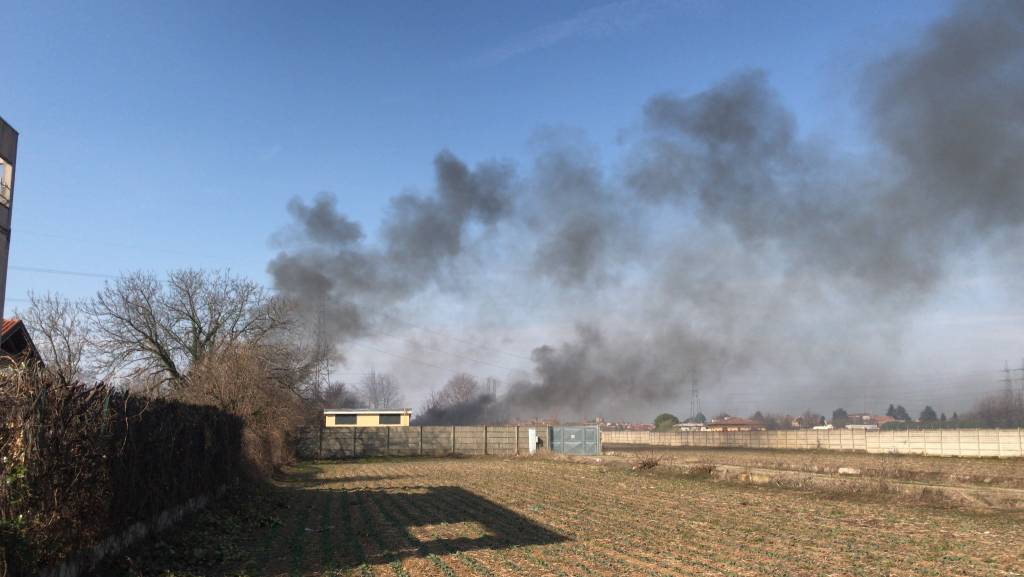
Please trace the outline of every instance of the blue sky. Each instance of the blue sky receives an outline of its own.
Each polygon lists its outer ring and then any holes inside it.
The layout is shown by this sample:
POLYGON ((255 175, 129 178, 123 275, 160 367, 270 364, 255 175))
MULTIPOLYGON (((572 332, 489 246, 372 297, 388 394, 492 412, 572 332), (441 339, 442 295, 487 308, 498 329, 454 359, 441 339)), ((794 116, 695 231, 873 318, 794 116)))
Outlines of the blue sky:
POLYGON ((546 126, 579 127, 605 156, 615 157, 617 137, 637 123, 642 102, 656 92, 694 93, 737 70, 760 66, 799 117, 801 130, 856 147, 855 114, 849 97, 862 61, 906 41, 949 8, 941 2, 781 3, 697 2, 335 3, 254 3, 12 2, 4 6, 4 89, 0 94, 0 114, 22 133, 8 296, 16 307, 28 290, 57 290, 78 298, 94 293, 104 278, 28 271, 28 267, 106 275, 139 268, 160 272, 182 266, 227 267, 265 281, 265 262, 275 252, 269 237, 286 222, 284 203, 293 195, 308 197, 322 190, 337 193, 346 212, 372 231, 392 194, 431 185, 433 154, 445 147, 470 162, 492 158, 525 160, 532 133, 546 126))
MULTIPOLYGON (((782 2, 366 2, 241 3, 237 2, 56 2, 9 0, 3 7, 4 53, 0 114, 21 133, 7 310, 24 306, 28 291, 57 291, 78 299, 92 295, 111 274, 140 269, 161 273, 179 267, 227 268, 269 284, 266 263, 278 251, 271 238, 290 221, 284 207, 289 199, 330 191, 338 196, 340 208, 372 234, 395 193, 431 189, 434 154, 446 148, 470 164, 491 159, 509 160, 529 171, 532 135, 548 127, 580 129, 609 168, 625 152, 623 143, 639 125, 644 102, 656 93, 693 94, 743 69, 763 68, 806 138, 827 141, 831 149, 852 155, 869 154, 855 103, 863 64, 916 40, 929 25, 953 10, 946 1, 782 2)), ((986 299, 985 287, 962 295, 953 289, 936 300, 953 306, 929 310, 906 346, 911 364, 952 354, 971 359, 963 367, 986 374, 1017 354, 1019 319, 986 299), (977 321, 960 340, 944 340, 941 328, 977 321)), ((516 369, 527 369, 530 348, 546 338, 544 325, 523 327, 521 338, 504 341, 517 356, 516 369)), ((354 347, 346 370, 354 374, 393 360, 354 347)), ((449 358, 434 376, 440 380, 460 363, 449 358)), ((459 344, 441 339, 442 344, 459 356, 459 344)), ((743 398, 725 398, 721 403, 746 406, 743 398)))

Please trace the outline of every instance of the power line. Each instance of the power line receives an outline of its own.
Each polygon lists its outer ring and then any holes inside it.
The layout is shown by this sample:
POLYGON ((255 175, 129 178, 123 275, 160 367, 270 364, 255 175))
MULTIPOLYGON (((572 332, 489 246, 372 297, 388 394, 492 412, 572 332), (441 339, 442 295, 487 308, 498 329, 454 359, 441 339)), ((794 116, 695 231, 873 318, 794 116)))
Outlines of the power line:
POLYGON ((438 330, 429 328, 422 325, 398 318, 392 314, 379 310, 370 310, 377 314, 391 319, 399 323, 444 337, 454 341, 476 347, 491 350, 515 358, 532 362, 534 359, 522 355, 505 351, 488 345, 459 338, 438 330))
POLYGON ((11 265, 7 268, 14 270, 47 274, 100 278, 105 278, 110 279, 117 278, 117 276, 108 274, 89 272, 75 271, 60 269, 38 267, 14 265, 11 265))
POLYGON ((364 344, 349 343, 349 346, 368 349, 390 356, 404 360, 420 364, 441 370, 451 370, 448 368, 442 367, 428 362, 394 353, 368 345, 364 344))
MULTIPOLYGON (((440 354, 448 355, 475 363, 482 364, 508 371, 513 371, 518 370, 487 361, 448 351, 445 351, 421 345, 425 349, 440 354)), ((381 331, 376 331, 380 334, 394 338, 402 338, 394 334, 381 331)))
POLYGON ((93 238, 86 238, 68 235, 17 228, 17 235, 25 234, 86 243, 92 246, 107 246, 124 250, 141 251, 148 253, 158 253, 195 258, 202 258, 214 260, 241 262, 256 264, 255 260, 249 260, 241 261, 221 255, 214 255, 173 249, 143 246, 138 244, 104 241, 98 241, 93 238))

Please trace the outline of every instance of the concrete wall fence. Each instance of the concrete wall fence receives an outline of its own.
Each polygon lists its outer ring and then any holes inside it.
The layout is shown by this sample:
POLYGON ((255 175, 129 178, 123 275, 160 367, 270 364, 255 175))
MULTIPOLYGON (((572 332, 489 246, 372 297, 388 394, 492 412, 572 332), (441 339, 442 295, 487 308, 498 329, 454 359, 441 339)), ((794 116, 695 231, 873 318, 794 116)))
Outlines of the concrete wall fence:
MULTIPOLYGON (((354 427, 322 428, 306 432, 301 436, 299 446, 299 457, 309 459, 335 459, 374 456, 403 456, 486 455, 509 456, 529 453, 529 426, 414 426, 410 427, 354 427)), ((549 447, 548 427, 534 427, 543 447, 549 447)))
POLYGON ((845 429, 819 430, 724 432, 705 431, 667 432, 635 431, 602 431, 602 443, 608 449, 614 449, 614 445, 633 445, 683 447, 777 449, 816 449, 891 454, 913 454, 943 456, 982 457, 1024 457, 1024 429, 873 430, 849 430, 845 429))
MULTIPOLYGON (((698 431, 674 432, 628 431, 601 431, 601 441, 606 449, 627 446, 728 448, 860 451, 868 453, 974 457, 1024 457, 1024 429, 967 429, 878 431, 835 429, 821 430, 730 432, 698 431)), ((528 454, 529 426, 414 426, 410 427, 354 427, 309 429, 299 439, 299 457, 309 459, 334 459, 376 456, 406 456, 485 455, 508 456, 528 454)), ((549 427, 534 427, 544 449, 550 446, 549 427)))

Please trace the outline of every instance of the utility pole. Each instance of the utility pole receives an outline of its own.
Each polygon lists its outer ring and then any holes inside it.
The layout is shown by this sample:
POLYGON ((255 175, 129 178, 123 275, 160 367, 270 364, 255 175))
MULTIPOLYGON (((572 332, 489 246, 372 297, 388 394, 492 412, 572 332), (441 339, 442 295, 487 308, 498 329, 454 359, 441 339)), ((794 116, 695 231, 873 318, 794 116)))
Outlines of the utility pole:
POLYGON ((1009 366, 1008 361, 1004 361, 1004 393, 1008 400, 1012 400, 1014 396, 1013 378, 1012 374, 1013 374, 1009 366))
POLYGON ((692 367, 690 375, 691 392, 690 415, 690 419, 694 419, 697 414, 701 412, 699 386, 700 384, 696 369, 692 367))
POLYGON ((316 317, 316 343, 315 347, 316 363, 314 373, 314 396, 318 401, 322 400, 322 394, 330 384, 330 358, 326 326, 326 296, 323 296, 316 317))
POLYGON ((1021 373, 1018 383, 1017 405, 1018 417, 1020 419, 1024 419, 1024 358, 1021 359, 1021 368, 1016 370, 1021 373))

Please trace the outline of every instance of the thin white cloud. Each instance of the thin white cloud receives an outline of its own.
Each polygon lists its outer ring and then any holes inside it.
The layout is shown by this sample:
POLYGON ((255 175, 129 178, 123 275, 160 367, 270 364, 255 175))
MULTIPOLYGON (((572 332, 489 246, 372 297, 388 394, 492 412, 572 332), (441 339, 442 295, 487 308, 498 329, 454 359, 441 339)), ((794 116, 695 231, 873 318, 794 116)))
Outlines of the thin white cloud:
POLYGON ((682 5, 676 0, 622 0, 587 9, 568 18, 540 26, 517 36, 505 43, 484 53, 469 63, 476 67, 489 67, 528 53, 547 48, 570 39, 584 37, 599 37, 623 33, 636 28, 650 21, 667 10, 682 5))

